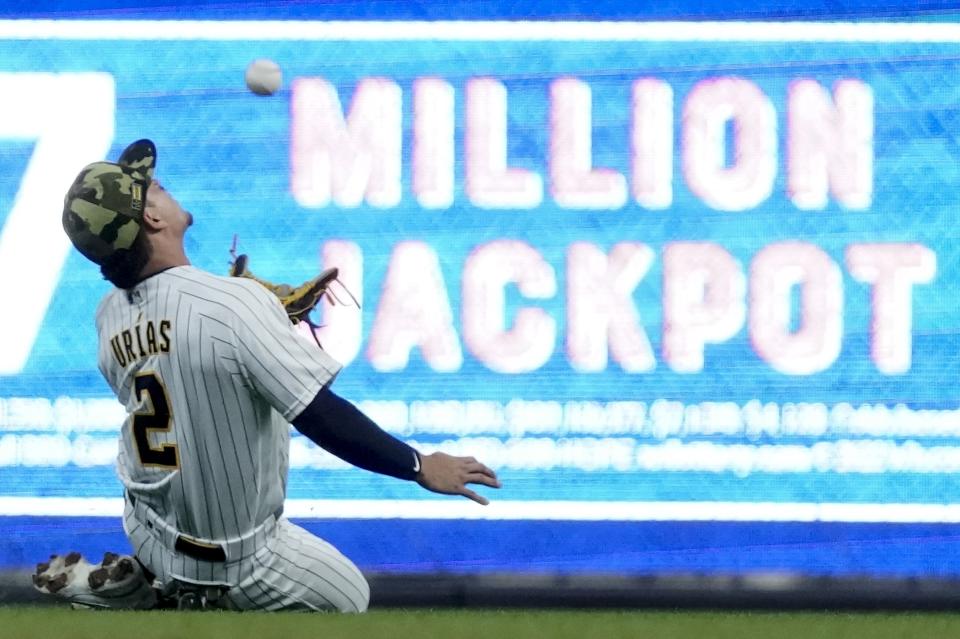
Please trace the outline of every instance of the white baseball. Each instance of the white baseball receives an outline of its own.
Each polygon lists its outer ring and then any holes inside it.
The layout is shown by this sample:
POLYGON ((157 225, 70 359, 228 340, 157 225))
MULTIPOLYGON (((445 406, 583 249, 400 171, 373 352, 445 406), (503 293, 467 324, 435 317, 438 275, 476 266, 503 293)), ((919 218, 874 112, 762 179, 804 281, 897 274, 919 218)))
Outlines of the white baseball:
POLYGON ((280 87, 282 83, 282 73, 278 64, 272 60, 263 58, 252 61, 247 67, 245 73, 245 81, 249 90, 256 94, 265 96, 274 94, 280 87))

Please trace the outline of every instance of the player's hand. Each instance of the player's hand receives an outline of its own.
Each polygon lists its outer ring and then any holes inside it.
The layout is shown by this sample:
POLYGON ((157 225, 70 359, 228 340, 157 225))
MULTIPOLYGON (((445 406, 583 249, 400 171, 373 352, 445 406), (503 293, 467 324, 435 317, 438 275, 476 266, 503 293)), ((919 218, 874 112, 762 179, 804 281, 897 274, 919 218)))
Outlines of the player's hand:
POLYGON ((462 495, 482 505, 487 505, 489 500, 468 488, 466 484, 480 484, 499 489, 501 484, 492 470, 472 457, 458 457, 439 452, 421 456, 421 469, 416 481, 427 490, 443 494, 462 495))

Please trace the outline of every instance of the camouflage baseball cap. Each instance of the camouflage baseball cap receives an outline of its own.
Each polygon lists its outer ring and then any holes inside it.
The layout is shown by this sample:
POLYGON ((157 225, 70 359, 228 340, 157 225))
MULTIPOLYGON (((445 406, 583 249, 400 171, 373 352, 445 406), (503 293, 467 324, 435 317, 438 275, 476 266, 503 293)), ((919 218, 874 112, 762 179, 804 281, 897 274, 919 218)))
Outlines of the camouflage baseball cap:
POLYGON ((103 161, 89 164, 80 172, 65 197, 62 220, 63 228, 76 248, 91 261, 101 264, 117 251, 131 248, 139 233, 147 194, 156 162, 156 149, 153 141, 142 139, 131 144, 124 150, 116 163, 103 161))

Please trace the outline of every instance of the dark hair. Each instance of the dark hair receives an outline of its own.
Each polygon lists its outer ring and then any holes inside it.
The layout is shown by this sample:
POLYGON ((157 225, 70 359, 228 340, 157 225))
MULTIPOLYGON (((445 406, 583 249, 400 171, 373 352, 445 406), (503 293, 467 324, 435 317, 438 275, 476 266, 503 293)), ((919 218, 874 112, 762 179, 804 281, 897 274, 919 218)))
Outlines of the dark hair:
POLYGON ((146 233, 141 230, 130 249, 118 250, 101 264, 101 272, 103 277, 120 289, 130 289, 140 281, 140 275, 150 258, 152 253, 151 247, 147 239, 146 233))

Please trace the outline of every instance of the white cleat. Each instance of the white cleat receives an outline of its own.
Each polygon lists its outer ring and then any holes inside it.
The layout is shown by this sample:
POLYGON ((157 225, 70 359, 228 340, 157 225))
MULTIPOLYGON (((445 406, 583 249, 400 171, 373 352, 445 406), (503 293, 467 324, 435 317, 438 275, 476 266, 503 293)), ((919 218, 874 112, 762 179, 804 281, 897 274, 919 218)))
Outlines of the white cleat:
POLYGON ((76 551, 63 556, 52 555, 49 562, 38 564, 33 579, 34 587, 38 590, 69 602, 76 608, 143 609, 153 608, 157 602, 157 595, 146 578, 138 562, 130 556, 106 552, 100 564, 90 564, 76 551))

